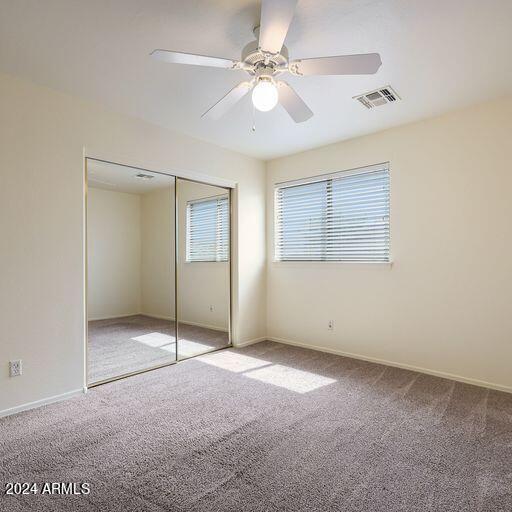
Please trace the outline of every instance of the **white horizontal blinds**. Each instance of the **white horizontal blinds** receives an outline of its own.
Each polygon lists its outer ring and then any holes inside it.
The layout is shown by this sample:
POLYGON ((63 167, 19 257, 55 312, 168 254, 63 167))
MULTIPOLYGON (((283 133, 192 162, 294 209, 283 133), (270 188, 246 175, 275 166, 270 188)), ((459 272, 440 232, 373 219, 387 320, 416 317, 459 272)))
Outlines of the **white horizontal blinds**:
POLYGON ((275 255, 277 261, 338 261, 389 262, 389 173, 387 166, 383 168, 331 175, 326 179, 298 184, 292 183, 282 184, 276 188, 276 226, 275 255))
POLYGON ((188 262, 193 262, 228 261, 229 253, 229 202, 227 196, 219 196, 217 197, 195 201, 191 201, 187 203, 186 258, 188 262))
POLYGON ((321 260, 324 251, 326 222, 325 217, 327 206, 327 181, 321 181, 297 186, 277 188, 277 217, 276 260, 321 260))

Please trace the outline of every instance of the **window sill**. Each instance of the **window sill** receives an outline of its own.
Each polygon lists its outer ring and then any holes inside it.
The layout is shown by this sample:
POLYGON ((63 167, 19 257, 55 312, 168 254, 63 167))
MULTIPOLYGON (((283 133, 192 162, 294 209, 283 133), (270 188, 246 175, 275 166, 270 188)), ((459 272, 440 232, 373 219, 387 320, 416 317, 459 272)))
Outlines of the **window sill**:
POLYGON ((183 263, 190 264, 194 264, 199 263, 206 264, 225 263, 229 263, 229 260, 214 261, 206 260, 202 261, 198 260, 196 261, 186 261, 183 263))
POLYGON ((316 266, 314 265, 323 266, 346 266, 344 265, 353 266, 391 268, 395 265, 393 261, 385 262, 368 262, 346 261, 328 261, 310 260, 296 261, 286 260, 282 261, 273 259, 271 263, 277 266, 316 266))

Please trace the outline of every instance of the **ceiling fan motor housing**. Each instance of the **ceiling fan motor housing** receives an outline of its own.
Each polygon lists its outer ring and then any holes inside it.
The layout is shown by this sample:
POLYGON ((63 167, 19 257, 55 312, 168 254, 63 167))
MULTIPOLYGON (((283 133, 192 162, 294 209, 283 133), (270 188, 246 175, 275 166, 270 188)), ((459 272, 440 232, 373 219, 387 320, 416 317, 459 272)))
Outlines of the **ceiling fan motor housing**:
POLYGON ((279 53, 271 54, 261 50, 258 45, 258 41, 252 41, 243 48, 241 59, 246 65, 253 68, 252 72, 248 70, 251 74, 262 74, 257 70, 265 69, 267 75, 271 76, 275 73, 287 69, 288 63, 288 50, 284 45, 279 53))

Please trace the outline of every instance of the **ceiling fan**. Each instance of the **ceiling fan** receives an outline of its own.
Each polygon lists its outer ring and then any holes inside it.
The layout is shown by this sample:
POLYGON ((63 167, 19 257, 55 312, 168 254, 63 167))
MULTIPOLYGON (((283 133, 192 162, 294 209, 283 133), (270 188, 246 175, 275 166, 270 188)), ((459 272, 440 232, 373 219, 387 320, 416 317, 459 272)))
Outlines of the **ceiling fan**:
POLYGON ((297 76, 326 75, 355 75, 376 73, 382 63, 379 53, 347 55, 302 59, 290 61, 287 48, 283 44, 293 17, 298 0, 262 0, 260 25, 254 29, 256 40, 247 44, 243 49, 240 61, 159 49, 153 50, 151 57, 171 63, 205 66, 247 71, 251 78, 237 85, 201 116, 206 118, 219 119, 244 96, 252 90, 252 101, 256 109, 264 112, 272 110, 279 101, 296 123, 304 122, 312 117, 313 113, 303 100, 287 82, 276 78, 287 72, 297 76))

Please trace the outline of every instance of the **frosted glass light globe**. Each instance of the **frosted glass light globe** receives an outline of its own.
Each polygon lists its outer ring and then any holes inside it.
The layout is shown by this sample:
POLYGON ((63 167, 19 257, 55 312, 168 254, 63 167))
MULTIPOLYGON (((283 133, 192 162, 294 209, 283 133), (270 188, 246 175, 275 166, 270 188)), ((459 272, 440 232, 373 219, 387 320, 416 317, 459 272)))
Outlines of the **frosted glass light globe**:
POLYGON ((276 105, 278 101, 278 93, 277 88, 274 83, 268 80, 260 80, 253 90, 252 95, 252 100, 255 108, 259 110, 264 112, 272 110, 276 105))

